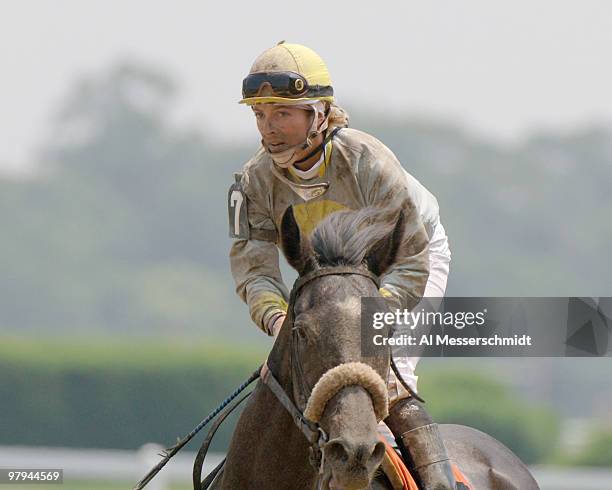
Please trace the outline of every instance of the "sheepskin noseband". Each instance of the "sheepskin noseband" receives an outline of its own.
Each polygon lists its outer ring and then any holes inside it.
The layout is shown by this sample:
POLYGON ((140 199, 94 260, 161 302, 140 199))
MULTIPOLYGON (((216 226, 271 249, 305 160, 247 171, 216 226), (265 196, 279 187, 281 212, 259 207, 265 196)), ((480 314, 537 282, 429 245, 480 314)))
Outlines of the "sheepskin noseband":
POLYGON ((326 406, 330 399, 346 386, 355 385, 361 386, 370 394, 377 420, 378 422, 388 416, 388 395, 386 386, 380 375, 370 366, 361 362, 349 362, 337 366, 327 371, 316 383, 309 398, 303 415, 312 422, 319 422, 326 406))

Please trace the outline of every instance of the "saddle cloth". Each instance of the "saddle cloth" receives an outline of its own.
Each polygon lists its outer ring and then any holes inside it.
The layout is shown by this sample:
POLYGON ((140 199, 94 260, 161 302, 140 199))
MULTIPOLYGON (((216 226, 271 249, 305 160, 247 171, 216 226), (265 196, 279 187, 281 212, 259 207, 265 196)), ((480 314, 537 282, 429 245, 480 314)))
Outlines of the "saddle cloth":
MULTIPOLYGON (((385 443, 385 455, 381 467, 387 478, 390 482, 394 490, 420 490, 403 460, 391 445, 387 441, 382 435, 379 439, 385 443)), ((452 468, 455 479, 457 483, 457 489, 464 490, 473 490, 467 479, 462 473, 457 466, 453 463, 452 468)))

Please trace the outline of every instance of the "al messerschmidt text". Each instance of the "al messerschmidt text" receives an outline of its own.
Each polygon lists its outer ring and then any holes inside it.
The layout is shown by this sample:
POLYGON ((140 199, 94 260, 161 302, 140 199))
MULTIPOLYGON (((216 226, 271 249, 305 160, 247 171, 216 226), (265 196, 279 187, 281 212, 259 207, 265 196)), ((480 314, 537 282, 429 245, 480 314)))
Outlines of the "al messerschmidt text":
POLYGON ((387 338, 383 335, 373 335, 373 343, 378 346, 388 345, 393 346, 399 346, 434 345, 438 346, 442 345, 451 346, 532 346, 531 336, 527 335, 515 335, 511 337, 502 337, 496 334, 491 337, 454 337, 447 335, 443 335, 423 334, 418 342, 416 336, 404 334, 399 336, 387 338))

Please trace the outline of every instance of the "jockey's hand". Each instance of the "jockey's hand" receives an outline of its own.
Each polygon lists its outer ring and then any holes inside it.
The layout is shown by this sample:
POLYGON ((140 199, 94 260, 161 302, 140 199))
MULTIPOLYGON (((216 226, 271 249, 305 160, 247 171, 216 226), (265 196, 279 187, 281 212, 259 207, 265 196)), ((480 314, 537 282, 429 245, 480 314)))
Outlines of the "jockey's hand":
POLYGON ((286 314, 279 314, 274 320, 271 327, 271 331, 273 334, 274 338, 276 338, 285 320, 286 316, 286 314))

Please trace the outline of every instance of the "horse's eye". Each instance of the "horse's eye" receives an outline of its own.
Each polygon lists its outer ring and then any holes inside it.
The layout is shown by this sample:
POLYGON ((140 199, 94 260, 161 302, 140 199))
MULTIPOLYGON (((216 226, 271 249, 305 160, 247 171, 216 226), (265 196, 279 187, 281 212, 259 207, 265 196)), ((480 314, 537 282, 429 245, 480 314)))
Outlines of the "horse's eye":
POLYGON ((300 340, 307 341, 308 337, 306 329, 304 326, 297 325, 293 327, 293 329, 300 340))

